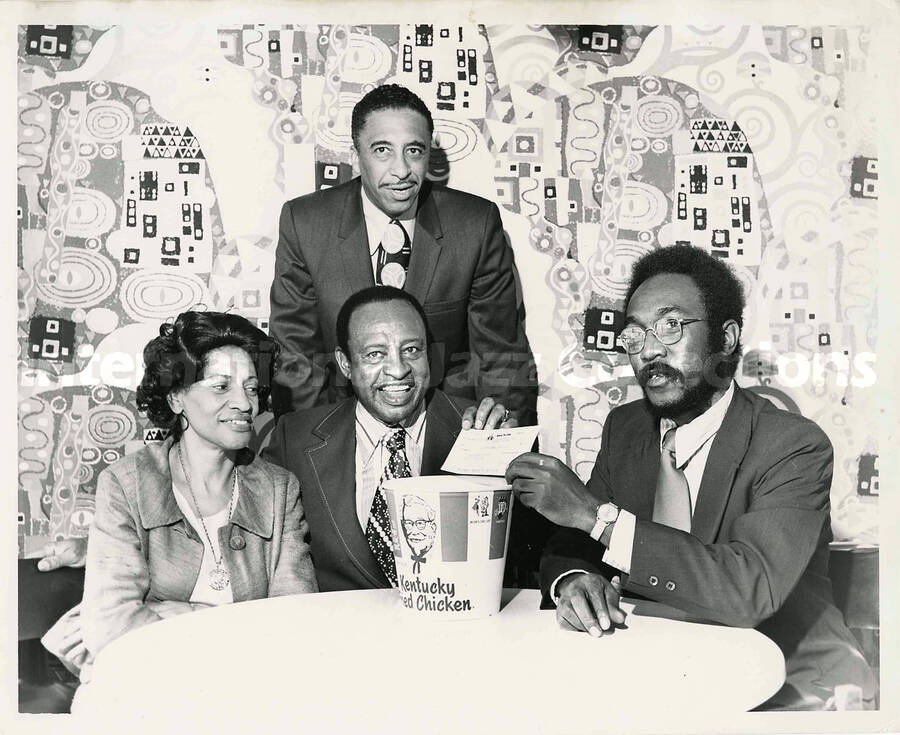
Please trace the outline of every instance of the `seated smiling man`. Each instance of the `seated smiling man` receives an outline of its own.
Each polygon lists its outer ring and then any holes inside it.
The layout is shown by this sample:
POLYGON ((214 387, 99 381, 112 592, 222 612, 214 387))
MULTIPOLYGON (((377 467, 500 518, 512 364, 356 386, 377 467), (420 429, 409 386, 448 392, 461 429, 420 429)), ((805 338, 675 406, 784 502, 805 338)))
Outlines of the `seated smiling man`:
MULTIPOLYGON (((320 591, 384 588, 396 585, 396 571, 390 545, 390 522, 380 484, 390 478, 438 474, 460 430, 516 426, 503 405, 486 396, 477 407, 430 387, 427 322, 421 305, 410 293, 388 286, 373 286, 353 294, 342 306, 336 321, 336 364, 352 386, 355 396, 338 403, 289 413, 280 418, 265 453, 266 458, 293 472, 299 478, 310 534, 313 560, 320 591)), ((512 548, 531 547, 535 569, 540 548, 529 532, 528 509, 517 519, 513 513, 510 560, 517 556, 512 548)))
POLYGON ((877 684, 834 602, 827 572, 833 451, 827 437, 816 424, 737 386, 733 379, 739 356, 744 299, 739 281, 723 262, 691 246, 670 246, 649 253, 635 264, 626 300, 626 326, 620 338, 646 397, 611 410, 604 425, 600 451, 587 487, 560 460, 531 452, 512 461, 506 474, 520 500, 564 528, 548 544, 541 563, 541 588, 556 602, 559 625, 598 636, 625 619, 618 598, 622 589, 725 625, 756 628, 777 643, 786 657, 786 684, 762 709, 823 709, 839 684, 859 685, 865 706, 874 706, 877 684))

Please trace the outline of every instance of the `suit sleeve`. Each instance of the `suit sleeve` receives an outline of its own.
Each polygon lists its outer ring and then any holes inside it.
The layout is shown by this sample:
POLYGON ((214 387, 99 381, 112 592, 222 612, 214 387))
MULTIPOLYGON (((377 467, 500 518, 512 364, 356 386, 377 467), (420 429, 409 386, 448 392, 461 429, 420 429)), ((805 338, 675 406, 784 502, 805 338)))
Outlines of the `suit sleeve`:
POLYGON ((756 478, 747 510, 732 521, 725 543, 703 544, 696 536, 639 518, 636 524, 631 573, 626 584, 628 590, 730 626, 755 627, 779 610, 805 570, 818 546, 829 517, 829 496, 834 456, 829 440, 819 428, 805 423, 786 433, 776 432, 759 454, 767 468, 756 478))
MULTIPOLYGON (((549 599, 550 587, 559 576, 571 570, 582 570, 586 572, 601 574, 609 579, 620 573, 601 560, 607 548, 580 530, 569 528, 560 528, 548 542, 541 560, 540 573, 541 588, 544 594, 546 603, 549 599)), ((614 421, 615 411, 608 415, 602 430, 601 447, 590 478, 586 487, 596 499, 598 504, 614 501, 609 474, 610 440, 615 435, 612 425, 614 421)))
POLYGON ((94 656, 111 641, 128 631, 162 619, 145 601, 150 585, 149 568, 143 552, 137 527, 119 480, 113 472, 106 470, 98 476, 95 512, 88 543, 82 611, 83 634, 86 647, 94 656))
POLYGON ((315 286, 300 246, 300 240, 291 203, 287 201, 282 209, 279 222, 279 234, 275 258, 274 276, 270 294, 270 332, 282 349, 272 394, 273 411, 277 417, 292 410, 310 407, 319 402, 326 388, 327 372, 324 366, 327 362, 319 322, 315 286))
POLYGON ((513 253, 505 238, 499 211, 495 204, 491 204, 485 219, 481 250, 470 292, 468 306, 468 320, 469 342, 473 362, 479 367, 476 394, 479 401, 487 395, 496 398, 518 415, 521 424, 534 423, 536 416, 537 379, 534 361, 518 310, 513 253))
POLYGON ((293 474, 289 472, 285 497, 285 504, 280 553, 272 577, 269 582, 269 597, 311 592, 318 592, 318 586, 313 566, 308 542, 309 530, 300 498, 299 482, 293 474))

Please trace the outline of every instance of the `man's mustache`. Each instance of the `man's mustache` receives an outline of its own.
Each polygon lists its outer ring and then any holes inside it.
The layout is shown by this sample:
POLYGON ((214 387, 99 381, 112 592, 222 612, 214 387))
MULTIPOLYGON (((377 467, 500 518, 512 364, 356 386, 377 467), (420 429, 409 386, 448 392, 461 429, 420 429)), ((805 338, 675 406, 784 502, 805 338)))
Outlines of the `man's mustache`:
POLYGON ((657 362, 645 366, 637 373, 637 379, 640 386, 644 387, 649 380, 654 375, 659 375, 671 379, 683 380, 684 376, 681 372, 665 363, 657 362))

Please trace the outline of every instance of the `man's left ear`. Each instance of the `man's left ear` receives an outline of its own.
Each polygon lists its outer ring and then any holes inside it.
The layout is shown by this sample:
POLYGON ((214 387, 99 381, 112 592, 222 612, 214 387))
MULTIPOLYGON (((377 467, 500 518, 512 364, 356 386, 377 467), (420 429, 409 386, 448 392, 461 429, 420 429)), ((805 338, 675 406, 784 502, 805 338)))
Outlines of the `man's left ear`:
POLYGON ((735 320, 727 320, 722 327, 724 333, 724 342, 722 350, 724 355, 731 355, 737 347, 740 337, 740 327, 735 320))

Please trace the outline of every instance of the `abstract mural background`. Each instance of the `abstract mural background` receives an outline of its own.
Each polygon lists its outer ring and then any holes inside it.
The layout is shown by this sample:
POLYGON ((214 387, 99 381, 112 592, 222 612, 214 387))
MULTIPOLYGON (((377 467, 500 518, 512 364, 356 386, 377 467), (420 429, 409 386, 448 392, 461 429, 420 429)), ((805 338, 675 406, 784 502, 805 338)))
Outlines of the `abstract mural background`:
MULTIPOLYGON (((117 26, 20 26, 18 53, 18 549, 23 557, 53 538, 87 534, 98 472, 125 454, 162 436, 133 407, 142 347, 165 321, 188 307, 235 310, 266 329, 278 216, 283 200, 350 179, 350 111, 371 86, 394 80, 419 92, 435 116, 435 146, 429 178, 497 201, 519 271, 528 335, 539 365, 541 446, 588 477, 610 408, 641 396, 625 356, 615 345, 630 266, 644 251, 682 241, 704 247, 734 265, 748 295, 739 383, 819 422, 836 449, 831 520, 837 539, 877 544, 878 462, 875 373, 878 164, 876 112, 867 28, 776 26, 722 27, 507 25, 132 25, 117 26)), ((268 414, 256 422, 260 438, 272 427, 268 414)))

